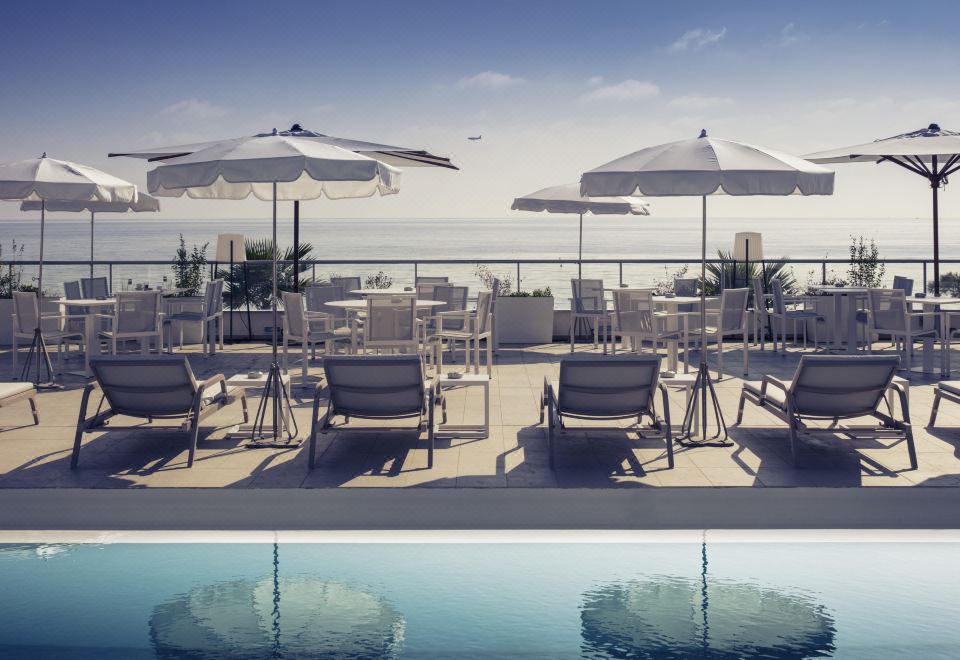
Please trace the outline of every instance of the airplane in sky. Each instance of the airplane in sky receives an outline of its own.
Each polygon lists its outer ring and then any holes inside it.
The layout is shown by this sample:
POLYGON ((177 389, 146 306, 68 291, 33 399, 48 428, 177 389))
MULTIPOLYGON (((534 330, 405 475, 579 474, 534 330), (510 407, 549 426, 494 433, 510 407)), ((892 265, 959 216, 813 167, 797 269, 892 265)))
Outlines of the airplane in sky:
POLYGON ((478 141, 482 139, 482 135, 477 135, 479 136, 468 136, 468 140, 474 141, 478 141))

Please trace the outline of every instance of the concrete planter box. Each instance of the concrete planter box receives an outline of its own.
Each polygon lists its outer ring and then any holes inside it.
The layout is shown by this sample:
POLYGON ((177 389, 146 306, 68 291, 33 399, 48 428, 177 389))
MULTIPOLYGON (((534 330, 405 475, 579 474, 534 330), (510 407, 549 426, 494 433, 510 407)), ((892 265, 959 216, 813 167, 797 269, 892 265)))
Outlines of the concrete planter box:
POLYGON ((498 297, 495 316, 498 340, 502 344, 544 344, 552 341, 554 325, 554 297, 498 297))
MULTIPOLYGON (((230 327, 231 314, 233 318, 233 333, 232 337, 238 341, 243 341, 249 338, 247 326, 247 314, 245 310, 224 311, 224 335, 227 340, 231 340, 230 327)), ((254 339, 263 340, 269 340, 271 336, 271 329, 273 323, 272 310, 250 310, 250 324, 252 328, 252 335, 254 339)), ((278 319, 278 338, 281 334, 283 323, 283 313, 281 309, 278 319)))

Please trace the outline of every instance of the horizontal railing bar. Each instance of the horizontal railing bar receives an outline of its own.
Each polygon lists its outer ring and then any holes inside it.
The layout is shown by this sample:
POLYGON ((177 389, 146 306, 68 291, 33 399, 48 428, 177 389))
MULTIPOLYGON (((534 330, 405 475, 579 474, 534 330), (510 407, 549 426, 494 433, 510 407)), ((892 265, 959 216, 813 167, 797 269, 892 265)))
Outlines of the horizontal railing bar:
MULTIPOLYGON (((298 260, 302 266, 325 265, 419 265, 524 264, 567 265, 579 263, 577 259, 498 259, 326 259, 320 260, 304 259, 298 260)), ((597 259, 583 259, 580 263, 587 264, 688 264, 700 263, 700 258, 597 259)), ((94 266, 137 266, 146 265, 169 266, 175 265, 172 260, 93 260, 94 266)), ((761 263, 808 264, 833 264, 850 265, 850 259, 800 258, 765 260, 761 263)), ((877 263, 892 264, 931 264, 933 259, 905 258, 879 258, 877 263)), ((89 266, 91 262, 87 260, 46 260, 42 263, 46 266, 89 266)), ((38 260, 15 259, 1 262, 5 265, 16 265, 33 266, 40 265, 38 260)), ((710 264, 735 264, 737 260, 710 258, 705 261, 710 264)), ((247 260, 246 264, 259 265, 268 265, 273 263, 269 260, 247 260)), ((940 259, 940 264, 960 264, 960 259, 940 259)), ((206 262, 208 265, 227 266, 229 262, 219 262, 211 260, 206 262)), ((293 260, 278 260, 279 264, 292 265, 293 260)), ((755 264, 761 261, 750 261, 755 264)))

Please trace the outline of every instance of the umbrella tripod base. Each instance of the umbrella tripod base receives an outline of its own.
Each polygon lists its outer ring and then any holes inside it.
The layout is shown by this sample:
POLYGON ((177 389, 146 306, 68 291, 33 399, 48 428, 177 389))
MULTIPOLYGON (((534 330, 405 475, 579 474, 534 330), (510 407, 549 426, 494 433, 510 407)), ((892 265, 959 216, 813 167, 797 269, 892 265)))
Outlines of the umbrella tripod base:
POLYGON ((56 378, 46 345, 41 332, 40 328, 36 328, 34 335, 19 376, 21 382, 31 381, 31 368, 35 366, 32 382, 37 389, 58 389, 63 387, 56 382, 56 378), (46 381, 43 377, 44 369, 46 373, 46 381))
POLYGON ((733 445, 728 436, 727 429, 715 388, 711 379, 708 365, 701 361, 686 410, 680 435, 676 438, 679 445, 689 447, 705 446, 714 447, 728 447, 733 445), (715 431, 711 433, 711 424, 715 431))
POLYGON ((287 385, 284 381, 278 364, 274 361, 267 375, 263 388, 263 394, 252 424, 242 425, 232 437, 246 438, 245 448, 290 448, 297 447, 303 442, 297 438, 299 431, 294 415, 287 385))

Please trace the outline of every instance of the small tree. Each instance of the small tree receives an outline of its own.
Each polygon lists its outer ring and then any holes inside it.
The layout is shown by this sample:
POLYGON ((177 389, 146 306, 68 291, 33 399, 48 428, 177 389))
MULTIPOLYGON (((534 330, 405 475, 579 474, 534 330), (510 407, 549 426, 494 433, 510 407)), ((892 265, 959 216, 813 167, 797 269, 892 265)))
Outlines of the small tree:
POLYGON ((855 237, 851 235, 850 256, 850 265, 848 273, 850 285, 856 287, 877 288, 881 286, 885 272, 885 265, 880 260, 878 247, 873 239, 866 243, 863 236, 855 237))
POLYGON ((26 285, 22 283, 24 269, 20 261, 24 255, 25 244, 18 244, 14 238, 11 242, 11 247, 6 258, 4 257, 2 244, 0 244, 0 298, 11 298, 14 291, 36 291, 35 287, 31 285, 26 285))
POLYGON ((181 295, 188 296, 198 296, 204 283, 205 268, 207 264, 206 253, 209 243, 205 243, 201 246, 194 245, 191 251, 187 249, 184 237, 180 233, 179 240, 180 244, 173 261, 172 270, 174 272, 175 286, 186 290, 181 295))
POLYGON ((510 294, 513 285, 512 278, 509 274, 499 275, 494 274, 488 266, 479 263, 474 270, 474 274, 487 290, 494 291, 495 281, 497 285, 497 289, 495 292, 497 296, 505 296, 510 294))
POLYGON ((365 288, 370 289, 388 289, 392 287, 393 283, 392 278, 383 271, 379 271, 377 274, 366 276, 365 283, 365 288))

